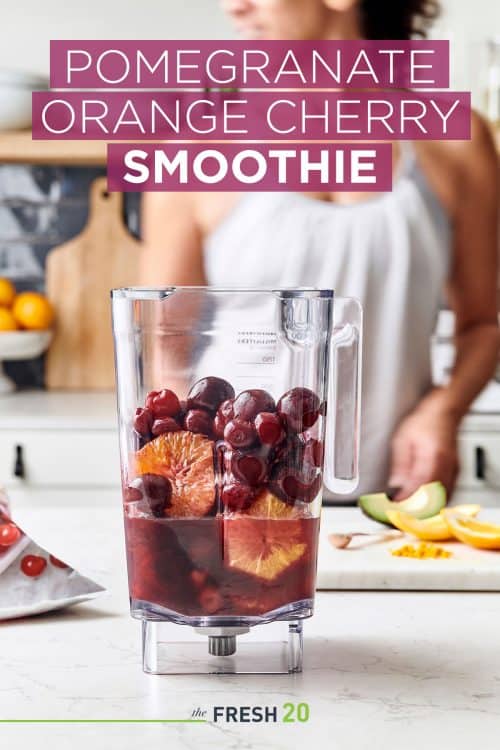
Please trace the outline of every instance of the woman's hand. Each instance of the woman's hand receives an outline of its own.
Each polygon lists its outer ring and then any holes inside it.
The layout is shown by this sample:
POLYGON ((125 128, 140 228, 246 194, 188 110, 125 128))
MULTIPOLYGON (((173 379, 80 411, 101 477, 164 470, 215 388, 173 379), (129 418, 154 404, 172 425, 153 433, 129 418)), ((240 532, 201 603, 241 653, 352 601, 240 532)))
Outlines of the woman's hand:
POLYGON ((401 422, 393 438, 392 449, 392 463, 389 485, 400 489, 395 499, 399 500, 409 496, 423 484, 433 481, 440 481, 444 484, 449 498, 453 491, 459 468, 457 437, 459 422, 456 417, 449 414, 424 400, 414 411, 401 422))

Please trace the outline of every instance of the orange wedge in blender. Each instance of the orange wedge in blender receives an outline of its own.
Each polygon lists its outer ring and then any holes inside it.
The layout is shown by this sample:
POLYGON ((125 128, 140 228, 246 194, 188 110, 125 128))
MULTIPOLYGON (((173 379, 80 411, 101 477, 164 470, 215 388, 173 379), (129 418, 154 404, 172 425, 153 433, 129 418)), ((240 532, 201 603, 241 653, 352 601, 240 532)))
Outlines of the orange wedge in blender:
POLYGON ((135 454, 135 470, 138 475, 151 473, 162 475, 170 480, 172 487, 171 505, 165 511, 169 517, 200 517, 206 515, 212 508, 215 497, 215 483, 213 449, 213 442, 202 435, 184 431, 164 433, 148 443, 135 454))
POLYGON ((277 497, 267 490, 262 490, 250 507, 246 510, 245 515, 265 519, 297 519, 304 515, 299 509, 294 506, 289 505, 277 497))
POLYGON ((282 501, 264 489, 246 512, 229 517, 224 520, 224 553, 227 567, 255 576, 269 582, 275 580, 306 553, 307 545, 304 540, 300 511, 282 501))
POLYGON ((454 513, 450 510, 442 510, 442 515, 452 535, 460 541, 471 546, 482 549, 495 550, 500 550, 500 525, 496 525, 476 520, 467 516, 454 513))

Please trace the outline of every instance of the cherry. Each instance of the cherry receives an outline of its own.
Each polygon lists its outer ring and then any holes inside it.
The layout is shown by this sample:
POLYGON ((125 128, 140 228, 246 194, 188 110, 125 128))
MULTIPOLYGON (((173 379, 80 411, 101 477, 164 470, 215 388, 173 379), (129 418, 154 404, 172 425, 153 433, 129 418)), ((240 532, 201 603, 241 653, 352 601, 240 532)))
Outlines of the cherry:
POLYGON ((180 411, 178 415, 177 416, 177 420, 181 425, 188 410, 187 404, 187 400, 182 400, 178 403, 180 403, 180 411))
POLYGON ((215 435, 222 440, 224 433, 224 429, 228 421, 232 419, 234 415, 233 405, 234 401, 233 399, 228 399, 220 405, 214 419, 214 429, 215 435))
POLYGON ((253 421, 259 412, 274 412, 276 408, 274 400, 266 391, 258 389, 251 389, 240 393, 234 402, 234 416, 244 421, 253 421))
POLYGON ((314 438, 311 438, 304 443, 304 461, 314 467, 321 467, 323 460, 324 445, 321 441, 314 438))
POLYGON ((192 582, 196 588, 202 588, 208 580, 208 574, 205 570, 195 569, 190 572, 190 578, 192 582))
POLYGON ((256 495, 256 491, 243 482, 235 481, 231 481, 222 487, 221 497, 223 504, 231 511, 239 511, 247 509, 252 503, 256 495))
POLYGON ((271 492, 289 504, 293 504, 297 500, 301 500, 308 503, 314 500, 321 488, 322 481, 320 473, 315 475, 308 471, 301 471, 297 469, 284 466, 279 466, 270 483, 271 492))
POLYGON ((137 486, 130 484, 123 489, 123 498, 125 503, 136 502, 142 500, 143 496, 141 489, 137 486))
POLYGON ((134 422, 134 427, 137 433, 142 437, 149 439, 151 431, 153 420, 153 416, 151 411, 147 408, 137 408, 135 413, 134 422))
POLYGON ((37 577, 42 574, 47 566, 47 562, 45 558, 37 555, 27 555, 22 558, 20 566, 22 571, 26 576, 31 577, 37 577))
POLYGON ((49 559, 53 566, 63 569, 69 568, 69 566, 65 563, 54 556, 53 555, 49 555, 49 559))
POLYGON ((160 392, 156 390, 153 390, 147 394, 145 401, 145 407, 148 409, 152 409, 153 404, 153 400, 158 396, 160 392))
POLYGON ((166 508, 171 506, 172 485, 169 480, 165 477, 161 475, 151 473, 147 473, 140 477, 143 489, 143 493, 154 516, 158 517, 162 517, 166 508))
POLYGON ((188 409, 204 409, 214 414, 223 402, 229 399, 233 399, 235 395, 233 387, 225 379, 214 377, 206 377, 198 381, 193 385, 188 394, 187 405, 188 409))
POLYGON ((166 417, 161 419, 157 419, 153 422, 152 429, 152 433, 155 437, 165 433, 179 431, 181 428, 177 421, 171 417, 166 417))
POLYGON ((283 422, 291 432, 300 433, 313 426, 318 418, 320 409, 320 403, 319 399, 315 393, 309 389, 305 388, 293 388, 283 395, 279 401, 277 407, 277 411, 283 422))
POLYGON ((193 433, 202 434, 208 436, 212 436, 213 426, 213 422, 210 414, 201 409, 192 409, 187 412, 184 421, 184 425, 185 429, 193 433))
POLYGON ((224 438, 233 448, 242 448, 249 447, 256 441, 256 434, 254 426, 250 423, 235 418, 227 423, 224 432, 224 438))
POLYGON ((284 433, 281 421, 277 414, 268 412, 260 412, 255 419, 255 425, 258 436, 260 440, 263 444, 272 446, 278 444, 284 437, 284 433))
POLYGON ((291 435, 284 441, 276 446, 273 450, 272 455, 274 463, 278 463, 293 467, 300 468, 304 461, 304 446, 300 439, 297 435, 291 435))
POLYGON ((16 543, 21 537, 22 533, 16 525, 12 523, 5 523, 0 525, 0 547, 9 547, 16 543))
POLYGON ((244 453, 238 450, 231 452, 230 464, 231 472, 235 478, 253 487, 259 486, 265 481, 267 473, 267 463, 257 452, 244 453))
POLYGON ((175 417, 181 410, 181 406, 178 398, 174 392, 168 389, 163 389, 152 398, 150 407, 155 420, 171 417, 175 417))
POLYGON ((214 614, 223 607, 223 598, 218 588, 213 585, 207 585, 201 591, 199 595, 199 602, 204 611, 208 614, 214 614))

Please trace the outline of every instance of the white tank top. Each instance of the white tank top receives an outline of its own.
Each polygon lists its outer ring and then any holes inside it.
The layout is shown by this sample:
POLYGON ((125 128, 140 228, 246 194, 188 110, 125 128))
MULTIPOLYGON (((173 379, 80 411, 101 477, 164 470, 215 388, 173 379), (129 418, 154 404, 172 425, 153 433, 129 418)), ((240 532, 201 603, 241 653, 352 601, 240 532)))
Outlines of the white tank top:
POLYGON ((389 476, 391 436, 402 417, 412 410, 431 385, 430 343, 435 327, 450 262, 451 228, 449 219, 419 166, 412 145, 406 144, 402 149, 401 163, 394 181, 393 191, 353 205, 344 206, 294 193, 245 193, 235 208, 206 240, 204 254, 207 283, 216 286, 280 287, 293 285, 333 288, 340 296, 355 296, 361 301, 364 311, 363 388, 359 494, 386 490, 389 476))

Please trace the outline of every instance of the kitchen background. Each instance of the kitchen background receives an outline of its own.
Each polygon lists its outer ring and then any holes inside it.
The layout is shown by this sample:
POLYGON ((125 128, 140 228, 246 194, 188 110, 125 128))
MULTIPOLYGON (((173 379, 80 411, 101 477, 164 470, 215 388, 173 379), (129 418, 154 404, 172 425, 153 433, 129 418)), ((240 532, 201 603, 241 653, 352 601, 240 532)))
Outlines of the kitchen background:
MULTIPOLYGON (((12 68, 33 72, 48 72, 49 39, 54 38, 64 39, 191 38, 231 38, 231 29, 219 6, 219 0, 144 0, 140 3, 121 0, 88 0, 84 3, 62 3, 58 0, 45 0, 44 4, 33 0, 24 0, 18 4, 12 3, 4 15, 0 29, 0 68, 12 68), (23 35, 21 43, 19 36, 21 29, 23 35)), ((453 84, 455 88, 472 88, 479 98, 480 86, 478 75, 485 40, 500 33, 500 9, 497 0, 442 0, 444 12, 434 31, 435 37, 450 38, 453 42, 453 84)))
MULTIPOLYGON (((45 381, 43 357, 5 362, 5 370, 22 390, 2 398, 0 408, 0 482, 21 482, 24 488, 79 486, 90 484, 105 487, 116 486, 114 418, 113 399, 105 394, 90 398, 84 393, 70 398, 53 393, 44 400, 42 389, 45 381), (48 461, 51 433, 55 440, 53 447, 59 456, 63 446, 55 434, 60 429, 70 430, 82 452, 89 456, 81 435, 102 447, 91 455, 113 455, 109 472, 99 460, 83 468, 68 455, 58 463, 57 481, 48 461)), ((87 224, 90 186, 104 171, 104 152, 100 146, 69 144, 59 151, 60 144, 32 144, 29 133, 0 133, 0 276, 10 277, 19 289, 45 289, 45 262, 52 249, 78 234, 87 224)), ((2 70, 48 75, 50 38, 229 38, 232 34, 216 0, 150 0, 139 4, 130 0, 111 0, 61 4, 59 0, 24 0, 5 9, 0 28, 0 117, 10 91, 3 90, 2 70)), ((472 89, 475 105, 485 112, 487 105, 486 90, 490 89, 489 107, 493 114, 500 101, 500 5, 492 0, 443 0, 444 12, 433 35, 452 40, 452 82, 455 89, 472 89)), ((500 503, 500 382, 492 382, 476 403, 461 432, 462 472, 458 493, 480 492, 490 503, 500 503)), ((454 358, 451 340, 453 322, 444 310, 435 339, 434 354, 435 379, 441 381, 454 358)), ((123 220, 131 235, 140 236, 139 201, 136 195, 124 196, 123 220)))

